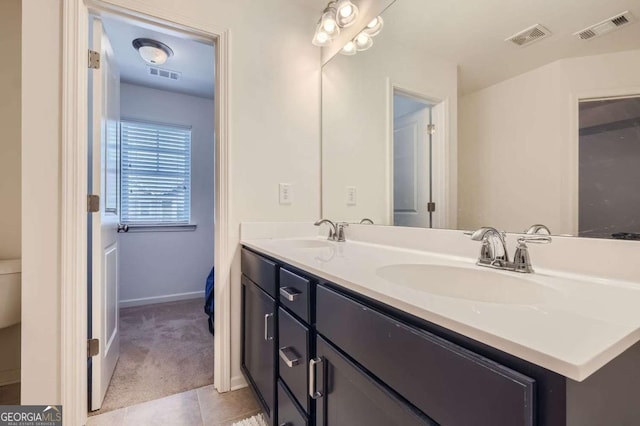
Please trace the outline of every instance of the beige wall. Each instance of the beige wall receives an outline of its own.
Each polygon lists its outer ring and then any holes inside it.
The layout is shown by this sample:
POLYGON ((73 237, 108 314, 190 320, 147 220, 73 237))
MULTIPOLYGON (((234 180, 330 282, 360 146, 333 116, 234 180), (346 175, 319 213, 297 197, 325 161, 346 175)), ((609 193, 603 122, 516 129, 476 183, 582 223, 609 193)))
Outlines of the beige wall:
MULTIPOLYGON (((232 280, 232 384, 242 384, 240 369, 240 319, 239 224, 243 221, 312 221, 320 215, 319 175, 320 51, 310 43, 318 11, 307 3, 288 0, 257 1, 253 0, 188 0, 177 2, 173 0, 110 0, 116 5, 127 7, 152 7, 178 19, 230 30, 231 83, 230 90, 231 197, 229 206, 231 217, 229 244, 236 249, 232 280), (295 196, 293 205, 278 205, 278 186, 280 182, 292 183, 295 196)), ((23 0, 23 52, 40 51, 40 55, 23 55, 23 189, 30 196, 23 201, 23 223, 30 223, 24 230, 23 327, 24 331, 22 362, 23 398, 24 403, 52 403, 60 401, 60 284, 59 279, 60 235, 59 229, 60 165, 60 75, 61 41, 60 0, 23 0), (41 63, 47 63, 46 72, 42 72, 41 63)))
POLYGON ((459 165, 458 209, 459 228, 472 229, 482 226, 492 226, 514 232, 520 232, 535 223, 544 223, 556 234, 577 232, 577 98, 628 93, 640 94, 640 50, 560 60, 461 98, 459 106, 459 165))
MULTIPOLYGON (((0 141, 0 259, 15 259, 21 257, 21 169, 20 165, 21 155, 20 105, 21 67, 21 0, 2 0, 0 4, 0 50, 3 54, 2 66, 0 66, 0 127, 2 134, 0 141)), ((18 381, 20 377, 20 324, 0 330, 0 385, 18 381)))

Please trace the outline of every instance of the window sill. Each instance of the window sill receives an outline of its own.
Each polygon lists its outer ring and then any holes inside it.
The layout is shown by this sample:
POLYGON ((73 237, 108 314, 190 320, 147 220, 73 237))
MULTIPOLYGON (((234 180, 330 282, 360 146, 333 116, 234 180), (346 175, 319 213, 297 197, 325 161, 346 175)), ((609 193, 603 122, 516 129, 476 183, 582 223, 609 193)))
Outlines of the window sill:
POLYGON ((148 225, 144 225, 128 224, 129 228, 128 233, 149 232, 192 232, 196 230, 197 226, 196 224, 164 224, 148 225))

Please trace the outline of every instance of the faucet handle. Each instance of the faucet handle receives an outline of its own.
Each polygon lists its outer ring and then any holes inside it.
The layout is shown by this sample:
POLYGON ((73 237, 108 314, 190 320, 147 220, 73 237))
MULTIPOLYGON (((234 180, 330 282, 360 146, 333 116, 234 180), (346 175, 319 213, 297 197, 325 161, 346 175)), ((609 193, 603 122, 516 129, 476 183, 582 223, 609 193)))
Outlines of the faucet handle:
POLYGON ((545 244, 551 243, 552 239, 550 236, 538 234, 527 234, 529 235, 520 236, 517 240, 517 245, 513 261, 513 269, 515 272, 528 273, 533 273, 534 271, 533 266, 532 268, 530 257, 526 243, 545 244))
POLYGON ((344 228, 349 226, 350 225, 346 222, 337 222, 336 225, 336 241, 341 242, 347 241, 346 240, 344 230, 344 228))
POLYGON ((532 243, 537 244, 548 244, 552 242, 552 238, 548 235, 536 234, 529 234, 521 236, 517 239, 518 244, 532 243))

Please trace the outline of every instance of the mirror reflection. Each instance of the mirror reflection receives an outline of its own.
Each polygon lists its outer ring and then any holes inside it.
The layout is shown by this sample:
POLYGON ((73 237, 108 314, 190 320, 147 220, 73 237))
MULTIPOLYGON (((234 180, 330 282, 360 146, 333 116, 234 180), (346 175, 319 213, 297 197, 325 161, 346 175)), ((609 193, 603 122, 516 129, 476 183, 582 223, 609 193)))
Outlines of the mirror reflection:
POLYGON ((323 68, 322 85, 323 217, 354 222, 368 216, 377 224, 470 230, 489 225, 509 232, 523 232, 534 224, 544 224, 555 234, 605 238, 640 239, 640 140, 640 15, 638 0, 524 1, 499 0, 452 2, 429 0, 397 0, 380 12, 385 24, 371 48, 353 55, 336 54, 323 68))

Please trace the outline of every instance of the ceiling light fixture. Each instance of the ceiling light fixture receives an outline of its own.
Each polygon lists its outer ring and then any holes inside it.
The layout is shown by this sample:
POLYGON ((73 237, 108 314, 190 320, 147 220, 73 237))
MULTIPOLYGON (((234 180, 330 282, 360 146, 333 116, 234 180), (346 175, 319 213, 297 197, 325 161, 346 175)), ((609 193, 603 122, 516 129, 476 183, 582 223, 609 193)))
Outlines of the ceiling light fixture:
POLYGON ((165 44, 155 40, 146 38, 138 38, 132 41, 133 47, 137 50, 143 60, 150 64, 157 65, 161 65, 165 63, 169 57, 173 56, 174 52, 170 47, 165 44))

